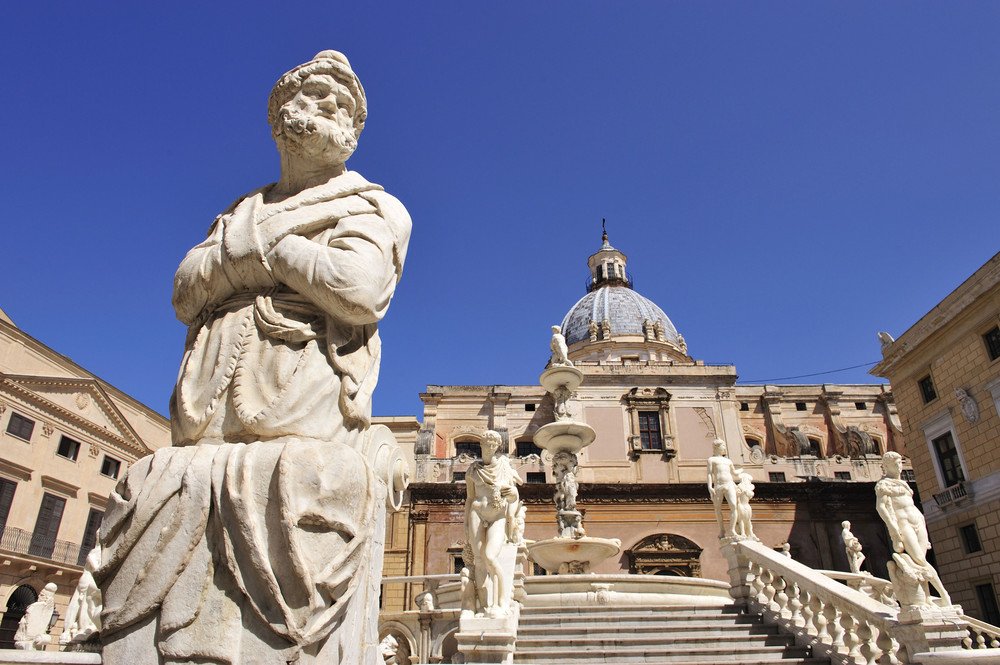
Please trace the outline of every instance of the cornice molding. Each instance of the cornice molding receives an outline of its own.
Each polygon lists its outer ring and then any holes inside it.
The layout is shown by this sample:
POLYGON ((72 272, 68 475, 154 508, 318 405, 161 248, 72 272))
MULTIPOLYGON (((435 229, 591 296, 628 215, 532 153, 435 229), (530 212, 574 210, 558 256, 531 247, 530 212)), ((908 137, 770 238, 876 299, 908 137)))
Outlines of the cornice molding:
POLYGON ((72 498, 76 498, 79 487, 57 478, 43 474, 40 478, 42 487, 56 492, 72 498))
POLYGON ((32 476, 33 470, 5 459, 0 459, 0 475, 4 475, 14 480, 30 481, 32 476))

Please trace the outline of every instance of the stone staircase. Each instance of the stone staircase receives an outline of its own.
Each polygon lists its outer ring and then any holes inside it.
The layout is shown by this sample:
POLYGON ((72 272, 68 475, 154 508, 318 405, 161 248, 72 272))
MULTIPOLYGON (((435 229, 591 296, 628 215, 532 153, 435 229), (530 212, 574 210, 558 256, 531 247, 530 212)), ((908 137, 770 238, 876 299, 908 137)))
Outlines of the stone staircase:
POLYGON ((829 665, 829 658, 811 658, 808 648, 797 646, 791 636, 780 632, 776 626, 765 625, 759 616, 742 614, 732 605, 711 607, 683 606, 621 606, 593 605, 578 607, 525 607, 521 610, 514 661, 518 665, 571 665, 595 663, 621 664, 634 663, 681 665, 726 664, 743 665, 829 665))

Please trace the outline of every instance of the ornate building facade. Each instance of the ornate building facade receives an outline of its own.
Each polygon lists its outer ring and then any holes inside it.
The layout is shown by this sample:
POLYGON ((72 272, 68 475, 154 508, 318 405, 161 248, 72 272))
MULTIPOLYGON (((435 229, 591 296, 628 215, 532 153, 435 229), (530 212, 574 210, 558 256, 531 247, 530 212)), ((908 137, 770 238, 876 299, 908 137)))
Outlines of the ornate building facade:
POLYGON ((996 255, 897 339, 881 332, 883 359, 870 373, 890 380, 894 388, 907 447, 910 451, 935 557, 943 581, 956 603, 960 603, 968 614, 994 624, 1000 624, 997 591, 1000 587, 1000 254, 996 255))
MULTIPOLYGON (((706 465, 715 438, 726 440, 733 463, 749 472, 757 486, 754 504, 754 528, 764 543, 777 548, 788 542, 793 557, 815 568, 849 570, 841 539, 841 521, 847 518, 866 549, 872 572, 884 576, 890 543, 874 507, 874 483, 880 476, 880 455, 892 449, 906 455, 892 395, 886 385, 736 385, 738 373, 733 365, 707 365, 690 354, 688 344, 665 313, 633 289, 624 254, 611 246, 605 234, 601 248, 587 260, 591 276, 587 292, 562 318, 569 358, 586 377, 569 402, 574 419, 584 421, 596 431, 596 440, 580 454, 578 507, 585 512, 587 535, 622 540, 622 554, 595 569, 600 573, 624 572, 700 576, 726 580, 727 566, 718 549, 718 528, 706 484, 706 465)), ((415 439, 415 481, 410 487, 408 512, 398 514, 388 540, 387 564, 393 555, 397 564, 386 575, 428 575, 454 573, 460 568, 463 543, 464 473, 477 454, 484 430, 498 430, 523 480, 521 495, 528 505, 526 539, 552 538, 556 530, 551 462, 532 442, 538 428, 553 421, 553 398, 539 386, 429 386, 423 395, 423 421, 415 439)), ((402 609, 416 590, 386 585, 384 600, 387 609, 402 609)), ((547 359, 539 357, 539 372, 547 359)))
MULTIPOLYGON (((13 634, 25 609, 49 581, 57 585, 56 610, 61 618, 81 572, 87 552, 93 547, 110 492, 127 467, 137 459, 170 442, 170 428, 167 419, 23 332, 0 310, 0 600, 3 617, 0 623, 0 648, 13 648, 13 634)), ((53 642, 49 649, 56 649, 63 622, 58 617, 51 630, 53 642)))

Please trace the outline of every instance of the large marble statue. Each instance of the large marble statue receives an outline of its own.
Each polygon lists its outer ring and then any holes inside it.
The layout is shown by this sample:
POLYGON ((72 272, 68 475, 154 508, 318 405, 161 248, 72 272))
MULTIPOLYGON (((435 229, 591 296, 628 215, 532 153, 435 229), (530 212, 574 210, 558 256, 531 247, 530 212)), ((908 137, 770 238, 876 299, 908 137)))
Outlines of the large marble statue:
POLYGON ((727 456, 727 450, 725 442, 721 439, 716 439, 713 443, 713 456, 707 460, 707 481, 709 494, 714 506, 715 514, 720 530, 719 537, 736 537, 739 517, 738 506, 738 486, 741 470, 736 468, 733 463, 727 456), (728 503, 730 511, 730 520, 727 528, 724 522, 722 511, 723 499, 728 503))
POLYGON ((102 596, 92 574, 101 565, 101 549, 99 545, 89 552, 86 558, 84 569, 67 607, 63 631, 59 642, 64 645, 84 643, 101 630, 102 596))
POLYGON ((499 559, 503 545, 516 539, 516 521, 519 508, 519 493, 517 487, 522 482, 506 456, 496 454, 502 439, 496 431, 490 430, 485 433, 482 443, 482 460, 474 462, 466 472, 467 497, 465 507, 466 540, 471 547, 474 559, 475 589, 480 610, 488 616, 503 616, 509 614, 512 589, 510 580, 499 559))
POLYGON ((44 650, 46 644, 50 643, 51 639, 49 634, 50 626, 55 609, 54 602, 54 597, 57 587, 55 583, 49 583, 44 586, 36 601, 28 606, 23 617, 21 618, 14 636, 15 648, 29 651, 44 650))
POLYGON ((894 551, 891 561, 886 563, 895 594, 901 605, 932 605, 929 586, 934 585, 944 603, 950 605, 951 601, 937 573, 927 560, 926 555, 931 546, 924 518, 914 502, 912 489, 901 478, 902 457, 898 452, 887 452, 882 459, 883 476, 876 484, 876 509, 888 528, 894 551))
POLYGON ((190 328, 170 408, 173 445, 135 463, 113 493, 102 527, 103 564, 96 577, 104 594, 103 658, 106 665, 179 663, 274 664, 323 662, 367 665, 378 660, 377 605, 384 515, 379 503, 405 480, 388 430, 370 426, 371 398, 379 373, 380 341, 376 324, 385 314, 403 267, 411 226, 407 212, 396 199, 344 166, 366 122, 366 96, 346 57, 335 51, 324 51, 281 77, 269 95, 268 118, 281 159, 279 180, 240 197, 210 224, 207 239, 188 252, 175 275, 173 301, 177 317, 190 328))
POLYGON ((862 546, 859 540, 851 531, 851 522, 846 520, 842 522, 842 538, 845 548, 845 552, 847 556, 850 569, 850 572, 857 574, 861 573, 861 565, 865 559, 862 546))

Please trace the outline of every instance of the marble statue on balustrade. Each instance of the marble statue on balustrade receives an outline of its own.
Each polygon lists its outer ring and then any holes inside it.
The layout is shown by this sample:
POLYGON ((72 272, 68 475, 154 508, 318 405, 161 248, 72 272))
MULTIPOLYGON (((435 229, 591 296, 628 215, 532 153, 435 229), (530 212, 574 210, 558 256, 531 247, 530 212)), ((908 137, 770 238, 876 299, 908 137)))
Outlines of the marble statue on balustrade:
POLYGON ((861 565, 865 559, 862 546, 859 540, 851 531, 851 522, 846 520, 842 522, 842 537, 851 573, 861 574, 861 565))
POLYGON ((887 566, 895 595, 901 605, 920 606, 932 606, 930 586, 935 588, 944 604, 951 605, 951 600, 937 573, 927 560, 926 555, 931 546, 924 517, 913 501, 913 492, 908 483, 901 479, 902 459, 900 453, 888 452, 882 458, 883 477, 876 483, 876 507, 889 532, 894 552, 887 566))
POLYGON ((472 573, 477 601, 477 612, 493 617, 506 616, 510 611, 512 581, 499 560, 503 546, 515 538, 516 521, 520 505, 518 486, 522 482, 505 455, 496 455, 502 440, 498 432, 489 429, 484 435, 481 446, 483 460, 474 462, 466 472, 467 497, 465 507, 465 520, 466 540, 471 547, 474 560, 472 573))
POLYGON ((57 585, 53 583, 47 583, 39 594, 38 599, 27 607, 24 615, 20 620, 14 636, 14 644, 17 649, 31 651, 44 650, 46 645, 52 641, 49 632, 55 610, 54 597, 57 590, 57 585))
POLYGON ((84 569, 67 607, 63 631, 59 643, 75 650, 92 640, 101 629, 101 614, 103 606, 101 592, 92 576, 101 563, 101 549, 99 545, 89 552, 86 558, 84 569))
POLYGON ((381 641, 379 644, 379 651, 385 665, 396 665, 396 658, 399 648, 399 641, 391 634, 387 634, 381 641))
POLYGON ((550 344, 552 355, 550 361, 550 367, 563 366, 573 366, 573 364, 568 358, 568 347, 560 326, 554 325, 552 328, 552 338, 550 344))
POLYGON ((133 464, 112 495, 102 527, 103 564, 95 576, 104 594, 103 656, 105 665, 180 663, 344 663, 368 665, 378 659, 377 606, 381 545, 379 502, 405 479, 386 428, 370 428, 371 400, 378 376, 381 351, 377 324, 385 315, 403 267, 412 222, 395 197, 346 167, 367 118, 366 93, 344 54, 326 50, 282 76, 270 93, 267 116, 280 156, 280 179, 240 197, 210 224, 207 238, 188 252, 174 278, 173 304, 177 316, 188 328, 185 350, 170 406, 173 445, 133 464))
POLYGON ((716 439, 713 443, 713 456, 707 459, 707 481, 709 494, 714 506, 715 514, 720 530, 719 537, 739 537, 737 531, 739 519, 739 508, 738 485, 740 479, 741 469, 736 468, 733 463, 727 456, 726 442, 721 439, 716 439), (724 521, 722 507, 724 501, 729 504, 730 516, 728 526, 724 521))
POLYGON ((736 473, 739 481, 736 485, 737 502, 735 508, 731 506, 730 510, 736 514, 736 520, 733 529, 735 537, 758 540, 752 529, 752 509, 750 502, 754 495, 755 488, 750 474, 745 472, 736 473))

